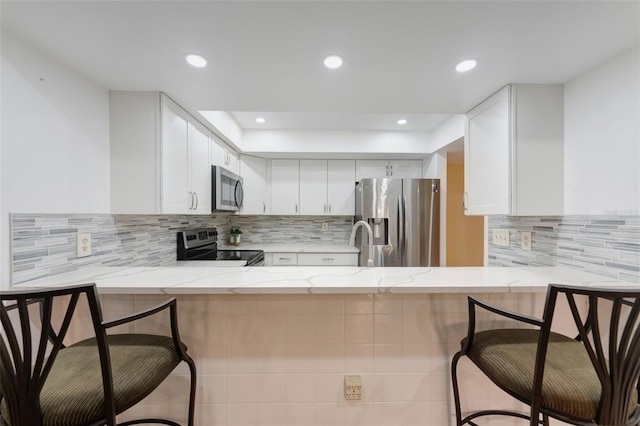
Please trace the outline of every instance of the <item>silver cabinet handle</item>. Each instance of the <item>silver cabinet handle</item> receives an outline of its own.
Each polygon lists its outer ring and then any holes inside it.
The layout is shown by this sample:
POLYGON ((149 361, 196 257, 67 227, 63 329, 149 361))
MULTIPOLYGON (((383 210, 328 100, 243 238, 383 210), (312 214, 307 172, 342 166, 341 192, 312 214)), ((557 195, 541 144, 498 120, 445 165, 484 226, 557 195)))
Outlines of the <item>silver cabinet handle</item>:
POLYGON ((389 165, 384 166, 386 167, 386 170, 385 175, 388 176, 389 176, 389 165))
POLYGON ((198 195, 195 191, 194 193, 195 199, 195 205, 194 210, 197 210, 199 204, 199 200, 198 195))
POLYGON ((334 261, 334 258, 330 257, 326 258, 322 258, 322 261, 334 261))
POLYGON ((263 200, 263 213, 266 213, 266 204, 263 200))
POLYGON ((390 177, 394 176, 393 175, 393 167, 391 164, 389 167, 390 173, 390 177))
POLYGON ((194 203, 193 192, 189 191, 189 195, 190 201, 189 210, 192 210, 193 208, 194 203))
POLYGON ((277 259, 282 261, 286 260, 291 260, 291 257, 280 257, 277 259))
POLYGON ((295 207, 295 213, 298 213, 298 206, 296 202, 295 207))
POLYGON ((331 205, 329 204, 328 208, 328 212, 331 213, 331 205))

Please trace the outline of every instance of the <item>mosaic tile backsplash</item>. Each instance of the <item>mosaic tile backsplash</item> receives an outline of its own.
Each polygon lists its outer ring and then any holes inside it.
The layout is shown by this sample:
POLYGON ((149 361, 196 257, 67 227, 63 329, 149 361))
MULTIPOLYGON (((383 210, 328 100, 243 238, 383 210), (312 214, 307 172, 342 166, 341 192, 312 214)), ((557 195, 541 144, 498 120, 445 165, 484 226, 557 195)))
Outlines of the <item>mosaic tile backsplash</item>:
MULTIPOLYGON (((14 284, 42 277, 98 265, 126 266, 154 266, 174 260, 176 248, 175 233, 188 228, 216 226, 220 234, 220 241, 227 241, 229 226, 239 226, 243 232, 242 241, 248 243, 282 243, 313 242, 331 244, 347 244, 352 226, 352 216, 241 216, 224 214, 208 216, 166 215, 54 214, 13 214, 11 218, 12 236, 12 267, 14 284), (92 233, 92 257, 76 258, 76 234, 80 233, 92 233), (321 231, 323 222, 328 224, 328 231, 321 231)), ((510 248, 499 247, 489 243, 489 266, 566 266, 622 280, 640 282, 640 216, 493 217, 489 218, 489 238, 493 229, 508 229, 510 233, 510 248), (526 251, 521 249, 520 231, 532 231, 532 251, 526 251)))
POLYGON ((609 277, 634 282, 640 282, 640 216, 574 216, 552 217, 525 217, 489 216, 489 265, 500 266, 566 266, 609 277), (510 248, 492 245, 491 238, 493 229, 508 229, 510 234, 510 248), (521 231, 530 231, 532 235, 532 249, 529 251, 521 249, 521 231))
POLYGON ((307 242, 330 244, 348 244, 353 223, 353 216, 231 216, 231 226, 238 226, 243 232, 242 241, 249 243, 296 243, 307 242), (322 231, 322 223, 327 223, 328 231, 322 231))
POLYGON ((16 284, 42 277, 72 271, 91 266, 157 266, 176 259, 176 231, 201 227, 218 227, 219 242, 228 241, 229 226, 239 226, 243 232, 243 242, 260 243, 313 242, 332 244, 348 244, 352 221, 352 217, 302 216, 239 216, 224 214, 205 216, 175 215, 120 215, 98 214, 11 214, 12 242, 12 283, 16 284), (77 259, 76 248, 76 233, 92 233, 92 256, 77 259), (329 223, 329 231, 321 232, 322 222, 329 223))

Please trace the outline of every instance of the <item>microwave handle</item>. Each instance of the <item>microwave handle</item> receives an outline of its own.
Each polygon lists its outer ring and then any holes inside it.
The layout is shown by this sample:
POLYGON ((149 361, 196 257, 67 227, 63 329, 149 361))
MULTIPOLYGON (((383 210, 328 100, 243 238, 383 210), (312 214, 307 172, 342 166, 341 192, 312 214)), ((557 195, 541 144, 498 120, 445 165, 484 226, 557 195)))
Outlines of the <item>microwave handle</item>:
POLYGON ((235 204, 239 210, 242 207, 244 194, 242 182, 239 179, 236 183, 234 191, 235 204))

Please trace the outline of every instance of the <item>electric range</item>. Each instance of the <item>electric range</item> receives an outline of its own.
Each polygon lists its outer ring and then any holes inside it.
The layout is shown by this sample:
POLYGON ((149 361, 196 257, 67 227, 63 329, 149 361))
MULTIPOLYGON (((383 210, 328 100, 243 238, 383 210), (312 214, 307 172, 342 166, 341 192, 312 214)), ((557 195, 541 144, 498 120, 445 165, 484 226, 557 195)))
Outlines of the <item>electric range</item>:
POLYGON ((217 243, 218 239, 218 233, 216 228, 203 228, 201 229, 182 231, 177 233, 177 260, 186 261, 213 261, 212 266, 216 266, 216 262, 233 261, 246 261, 245 266, 262 266, 264 262, 264 252, 260 250, 218 249, 217 243))

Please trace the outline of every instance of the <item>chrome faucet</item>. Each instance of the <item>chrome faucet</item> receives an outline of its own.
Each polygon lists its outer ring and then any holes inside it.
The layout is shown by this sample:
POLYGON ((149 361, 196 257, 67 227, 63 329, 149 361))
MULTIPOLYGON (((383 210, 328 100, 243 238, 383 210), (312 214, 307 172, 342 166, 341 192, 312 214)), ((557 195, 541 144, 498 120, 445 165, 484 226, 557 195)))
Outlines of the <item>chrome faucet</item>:
POLYGON ((366 222, 361 220, 356 222, 353 226, 350 238, 350 246, 355 246, 355 238, 357 230, 361 226, 366 228, 368 235, 368 254, 367 267, 374 267, 373 256, 373 234, 371 226, 366 222))

